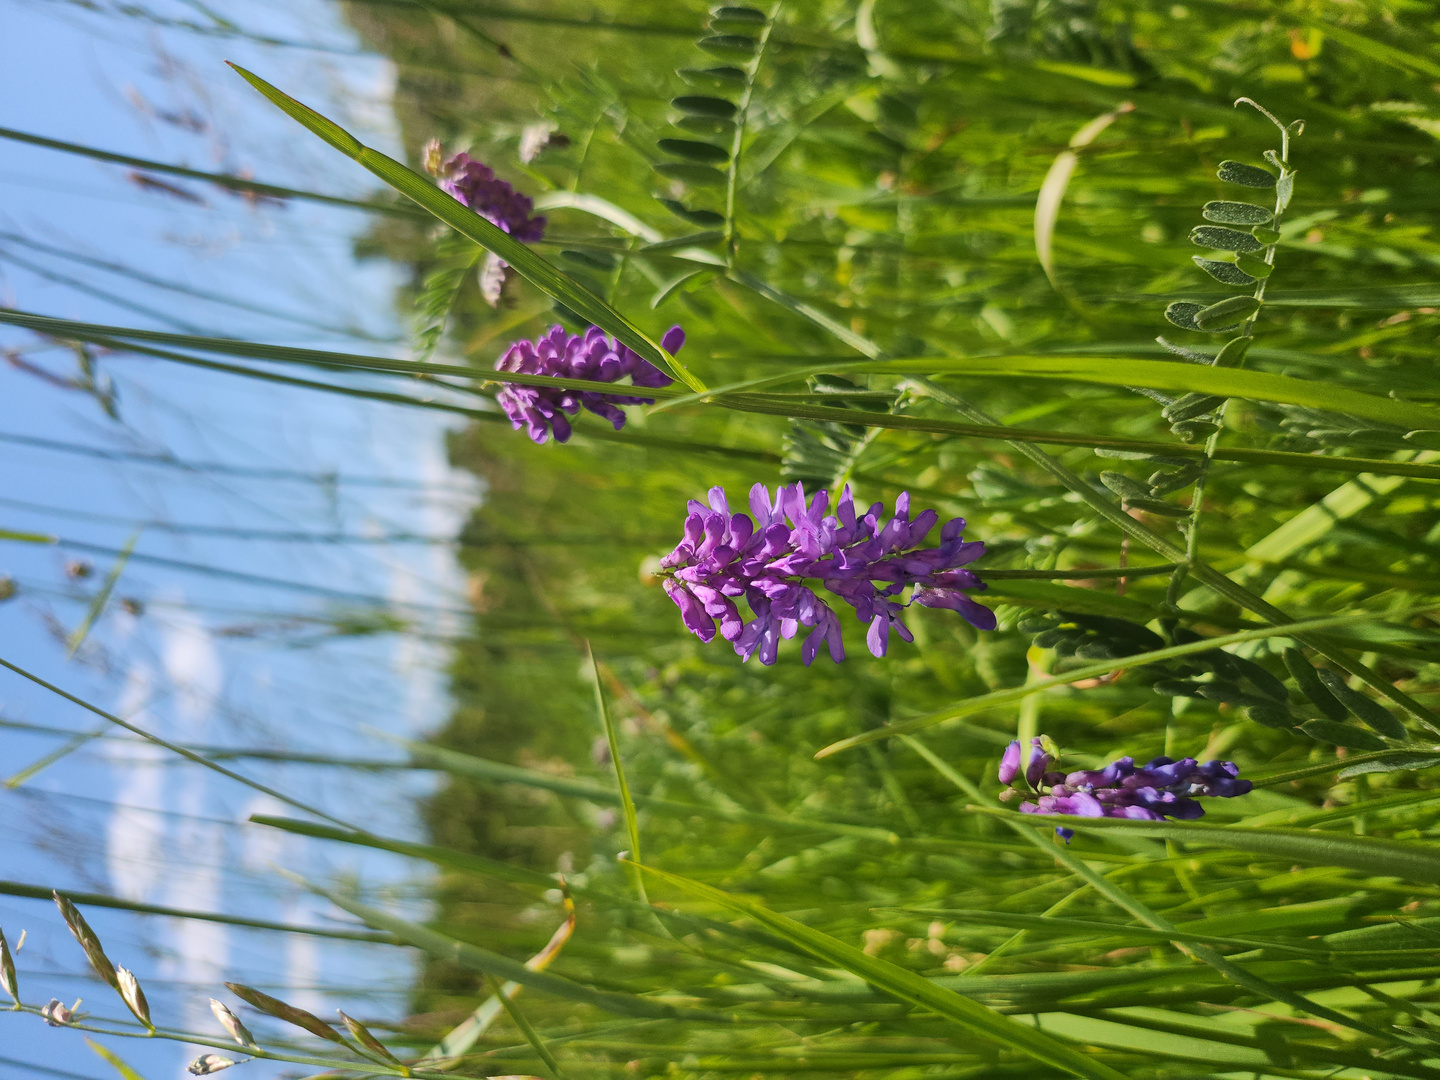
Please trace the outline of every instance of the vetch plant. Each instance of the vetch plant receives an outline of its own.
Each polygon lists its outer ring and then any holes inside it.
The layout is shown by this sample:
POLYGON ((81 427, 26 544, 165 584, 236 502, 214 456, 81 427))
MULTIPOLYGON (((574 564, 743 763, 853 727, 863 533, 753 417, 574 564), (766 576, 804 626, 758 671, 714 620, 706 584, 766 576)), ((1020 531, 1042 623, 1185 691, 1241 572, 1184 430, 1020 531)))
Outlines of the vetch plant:
POLYGON ((941 528, 938 548, 919 548, 939 520, 933 508, 910 520, 910 493, 901 493, 888 520, 879 501, 858 514, 848 484, 841 493, 833 515, 828 513, 830 495, 822 489, 808 503, 800 482, 771 493, 760 483, 751 488, 749 503, 753 516, 731 512, 723 488, 711 488, 708 505, 690 500, 683 540, 661 563, 665 590, 680 609, 685 625, 704 642, 712 641, 717 629, 745 661, 755 654, 767 667, 777 660, 779 640, 793 638, 801 626, 812 628, 802 646, 802 662, 808 667, 824 643, 834 663, 845 659, 839 618, 806 581, 815 581, 854 608, 858 619, 868 624, 867 645, 875 657, 885 656, 892 629, 906 642, 914 638, 899 616, 910 603, 954 610, 975 627, 991 631, 997 625, 993 612, 966 594, 986 586, 967 565, 985 554, 984 542, 963 540, 964 518, 953 518, 941 528), (743 597, 754 616, 746 623, 734 601, 743 597), (896 600, 907 588, 913 589, 908 602, 896 600))
MULTIPOLYGON (((635 387, 665 387, 674 381, 630 349, 592 325, 582 336, 569 334, 557 324, 546 335, 534 341, 516 341, 495 364, 495 370, 601 382, 614 382, 627 376, 635 387)), ((568 441, 572 428, 567 418, 583 408, 610 421, 617 432, 625 425, 626 417, 619 405, 653 404, 655 399, 637 396, 507 384, 496 398, 517 431, 523 427, 536 443, 545 443, 552 433, 558 443, 568 441)), ((684 345, 685 333, 679 326, 672 326, 662 338, 662 346, 673 356, 684 345)))
MULTIPOLYGON (((1051 768, 1060 758, 1053 742, 1042 736, 1033 738, 1029 758, 1024 770, 1025 788, 1039 799, 1021 803, 1020 810, 1025 813, 1120 818, 1158 821, 1170 818, 1193 821, 1206 813, 1198 799, 1208 797, 1231 798, 1249 793, 1254 785, 1247 779, 1239 779, 1239 769, 1233 762, 1212 760, 1201 763, 1192 758, 1157 757, 1138 767, 1132 757, 1124 756, 1098 770, 1061 771, 1051 768)), ((1011 741, 1004 754, 997 775, 1007 789, 1001 797, 1008 800, 1022 793, 1014 785, 1020 774, 1021 742, 1011 741)), ((1061 826, 1055 832, 1068 843, 1074 837, 1074 830, 1061 826)))
POLYGON ((521 242, 534 243, 543 237, 547 219, 533 214, 534 204, 531 198, 515 190, 512 185, 496 176, 492 168, 462 152, 440 161, 439 146, 427 147, 427 163, 438 180, 439 186, 463 204, 521 242))

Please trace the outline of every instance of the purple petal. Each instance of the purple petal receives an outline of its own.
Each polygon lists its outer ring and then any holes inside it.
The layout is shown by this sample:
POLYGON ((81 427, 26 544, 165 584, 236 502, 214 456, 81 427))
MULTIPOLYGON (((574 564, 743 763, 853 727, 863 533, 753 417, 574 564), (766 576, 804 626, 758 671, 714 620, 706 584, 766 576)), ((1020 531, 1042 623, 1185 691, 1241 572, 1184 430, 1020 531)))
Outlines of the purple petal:
POLYGON ((1007 747, 1002 756, 998 771, 998 775, 1000 783, 1007 786, 1013 783, 1020 773, 1021 743, 1017 740, 1011 742, 1007 747))
POLYGON ((664 583, 665 591, 680 609, 683 621, 687 628, 705 643, 712 641, 715 635, 715 623, 705 612, 703 606, 697 597, 683 586, 668 578, 664 583))

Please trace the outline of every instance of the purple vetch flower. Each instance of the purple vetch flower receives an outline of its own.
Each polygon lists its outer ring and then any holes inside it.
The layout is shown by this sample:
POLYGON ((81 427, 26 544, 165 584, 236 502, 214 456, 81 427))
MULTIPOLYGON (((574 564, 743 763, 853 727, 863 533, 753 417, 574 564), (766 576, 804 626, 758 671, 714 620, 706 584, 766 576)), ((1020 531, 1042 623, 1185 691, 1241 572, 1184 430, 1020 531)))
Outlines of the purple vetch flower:
POLYGON ((1042 737, 1032 737, 1030 757, 1025 769, 1026 782, 1033 788, 1037 789, 1042 779, 1053 759, 1045 750, 1042 737))
MULTIPOLYGON (((635 387, 664 387, 674 380, 624 345, 612 340, 598 327, 591 327, 582 335, 570 335, 558 324, 539 340, 514 342, 495 365, 496 370, 611 383, 627 375, 635 387)), ((637 396, 507 384, 496 397, 516 430, 525 427, 533 441, 544 444, 552 430, 557 441, 566 442, 572 433, 568 418, 582 407, 610 421, 618 431, 627 419, 619 404, 652 404, 654 399, 637 396)), ((684 330, 674 325, 661 338, 662 347, 671 354, 678 353, 685 340, 684 330)))
POLYGON ((1021 744, 1017 739, 1009 743, 1003 754, 998 771, 998 777, 1001 784, 1008 787, 1016 780, 1020 773, 1020 766, 1022 750, 1021 744))
POLYGON ((527 196, 518 192, 507 182, 498 178, 490 167, 461 152, 438 164, 434 171, 440 187, 463 204, 521 242, 532 243, 541 239, 547 222, 546 217, 533 215, 533 201, 527 196))
MULTIPOLYGON (((1054 760, 1045 748, 1043 737, 1032 737, 1028 759, 1024 764, 1023 772, 1026 784, 1031 788, 1037 790, 1050 765, 1054 760)), ((1002 757, 998 772, 1001 785, 1011 786, 1020 776, 1024 753, 1021 741, 1015 740, 1008 745, 1002 757)))
MULTIPOLYGON (((547 222, 546 217, 533 215, 533 201, 496 176, 491 168, 462 152, 445 159, 438 140, 431 140, 424 148, 424 167, 436 177, 440 187, 464 205, 521 242, 532 243, 541 239, 547 222)), ((509 264, 492 252, 487 252, 477 277, 482 295, 491 307, 497 306, 509 264)))
MULTIPOLYGON (((1238 778, 1239 768, 1232 762, 1214 760, 1202 763, 1193 758, 1176 759, 1160 756, 1139 767, 1130 756, 1122 757, 1099 770, 1080 770, 1067 773, 1045 771, 1052 762, 1050 756, 1041 752, 1038 737, 1026 778, 1035 773, 1029 784, 1039 795, 1038 801, 1022 803, 1021 812, 1150 820, 1169 818, 1192 820, 1205 815, 1199 797, 1233 797, 1249 793, 1253 786, 1251 781, 1238 778), (1035 762, 1042 759, 1044 764, 1036 767, 1035 762)), ((1001 783, 1011 784, 1017 775, 1020 743, 1011 743, 1001 767, 1001 783), (1005 764, 1013 747, 1015 762, 1008 779, 1005 764)), ((1055 832, 1068 842, 1074 831, 1060 826, 1055 832)))
POLYGON ((835 663, 845 658, 839 618, 808 582, 815 582, 850 605, 868 626, 867 643, 874 656, 885 656, 891 630, 908 642, 913 636, 899 617, 909 603, 954 609, 979 629, 995 629, 995 614, 960 591, 984 589, 984 585, 966 565, 984 554, 983 542, 962 540, 963 519, 956 518, 942 526, 938 548, 918 548, 939 519, 935 510, 927 510, 911 521, 909 493, 901 494, 888 520, 880 502, 858 515, 847 485, 830 516, 829 493, 823 490, 807 502, 801 483, 771 493, 759 483, 750 490, 750 515, 731 512, 722 487, 710 489, 708 505, 690 500, 682 541, 662 562, 666 590, 680 609, 685 626, 707 643, 719 632, 745 661, 755 654, 766 665, 775 663, 780 638, 793 638, 802 626, 809 629, 802 646, 802 661, 808 666, 824 645, 835 663), (735 602, 743 597, 753 616, 747 623, 735 602), (914 590, 907 604, 896 598, 910 586, 914 590))

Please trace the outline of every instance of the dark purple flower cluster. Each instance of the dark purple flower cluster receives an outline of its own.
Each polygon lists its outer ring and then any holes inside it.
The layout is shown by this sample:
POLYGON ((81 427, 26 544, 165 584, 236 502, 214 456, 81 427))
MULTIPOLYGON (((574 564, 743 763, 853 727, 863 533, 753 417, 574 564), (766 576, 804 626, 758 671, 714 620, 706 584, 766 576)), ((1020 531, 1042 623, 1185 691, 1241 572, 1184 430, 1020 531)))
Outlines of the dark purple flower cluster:
POLYGON ((547 220, 544 216, 533 216, 533 201, 527 196, 518 192, 507 182, 496 177, 492 169, 462 152, 454 155, 440 165, 438 171, 439 186, 462 203, 520 241, 530 243, 541 240, 547 220))
MULTIPOLYGON (((496 370, 611 383, 628 375, 635 387, 664 387, 674 380, 624 345, 611 339, 598 327, 591 327, 582 335, 570 335, 558 324, 539 340, 514 342, 495 365, 496 370)), ((524 426, 535 443, 545 443, 552 429, 557 442, 567 441, 572 431, 566 414, 574 416, 582 406, 610 421, 618 431, 627 419, 617 405, 654 403, 652 398, 543 387, 508 384, 496 397, 517 431, 524 426)), ((660 344, 673 356, 684 345, 685 332, 677 325, 666 332, 660 344)))
POLYGON ((663 586, 681 611, 685 625, 705 643, 714 639, 718 619, 720 633, 746 661, 757 652, 763 665, 775 663, 780 638, 793 638, 801 626, 812 628, 802 646, 802 660, 808 667, 824 642, 835 663, 845 658, 839 618, 805 581, 815 581, 853 607, 859 619, 870 624, 867 642, 873 655, 884 656, 892 628, 907 642, 913 637, 899 617, 907 605, 896 599, 907 587, 915 586, 909 603, 953 609, 979 629, 995 629, 996 615, 961 591, 985 586, 965 565, 984 554, 984 542, 962 540, 963 518, 952 519, 941 528, 939 547, 924 549, 918 547, 938 521, 938 513, 928 509, 911 521, 908 492, 897 498, 894 516, 886 519, 879 501, 858 516, 848 486, 842 491, 833 516, 826 514, 830 496, 823 489, 808 503, 801 483, 779 488, 772 500, 767 487, 756 483, 748 501, 754 517, 730 511, 723 488, 711 488, 708 505, 690 500, 683 540, 661 563, 668 573, 663 586), (755 617, 746 623, 735 603, 742 596, 755 617))
MULTIPOLYGON (((1252 791, 1251 781, 1238 778, 1238 767, 1232 762, 1213 760, 1202 763, 1191 757, 1177 760, 1162 756, 1138 767, 1132 757, 1123 757, 1100 770, 1083 770, 1066 773, 1049 769, 1055 759, 1045 750, 1044 740, 1035 737, 1025 772, 1026 784, 1039 795, 1038 802, 1023 802, 1020 811, 1028 813, 1157 820, 1169 817, 1188 821, 1205 815, 1199 797, 1235 797, 1252 791)), ((999 766, 1000 783, 1011 786, 1019 776, 1022 753, 1020 741, 1008 745, 999 766)), ((1056 832, 1068 841, 1074 833, 1062 826, 1056 832)))

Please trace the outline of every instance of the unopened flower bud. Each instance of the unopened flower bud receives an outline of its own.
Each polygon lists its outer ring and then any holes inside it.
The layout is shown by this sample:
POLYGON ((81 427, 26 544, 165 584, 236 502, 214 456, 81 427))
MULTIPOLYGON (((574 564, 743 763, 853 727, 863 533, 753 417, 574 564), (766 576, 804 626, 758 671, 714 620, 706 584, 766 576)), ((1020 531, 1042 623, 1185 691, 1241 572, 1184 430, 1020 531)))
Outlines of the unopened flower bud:
POLYGON ((195 1058, 187 1067, 187 1071, 192 1074, 198 1076, 208 1075, 228 1068, 235 1064, 233 1060, 214 1054, 208 1054, 195 1058))
POLYGON ((1031 751, 1025 771, 1026 781, 1032 789, 1037 787, 1051 763, 1052 759, 1043 746, 1041 737, 1036 737, 1031 740, 1031 751))
POLYGON ((1019 774, 1021 754, 1021 743, 1017 740, 1011 742, 1007 747, 1002 757, 998 772, 1000 783, 1007 786, 1013 783, 1019 774))
POLYGON ((236 1042, 242 1046, 251 1047, 256 1045, 252 1035, 242 1022, 224 1003, 212 998, 209 1002, 210 1008, 219 1023, 236 1042))
POLYGON ((153 1029, 154 1025, 151 1021, 149 1006, 144 993, 134 974, 124 967, 117 967, 116 972, 120 994, 126 1005, 142 1024, 153 1029))
POLYGON ((438 176, 441 170, 443 154, 440 141, 432 138, 426 142, 422 150, 422 163, 425 171, 433 176, 438 176))

